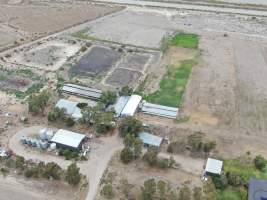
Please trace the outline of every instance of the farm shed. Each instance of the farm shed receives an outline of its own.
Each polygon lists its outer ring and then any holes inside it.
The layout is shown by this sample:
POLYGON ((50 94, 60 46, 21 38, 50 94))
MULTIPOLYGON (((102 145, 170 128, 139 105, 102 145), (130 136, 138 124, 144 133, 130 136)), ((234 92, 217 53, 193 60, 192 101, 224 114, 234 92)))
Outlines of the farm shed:
POLYGON ((223 165, 223 161, 217 160, 212 158, 208 158, 207 161, 205 169, 205 174, 207 174, 220 175, 222 170, 223 165))
POLYGON ((82 116, 81 109, 78 107, 76 106, 80 103, 64 99, 60 99, 56 104, 55 107, 61 109, 65 109, 67 114, 74 118, 76 120, 78 120, 82 118, 82 116))
POLYGON ((121 114, 128 101, 130 98, 129 96, 122 96, 118 98, 116 103, 114 107, 115 112, 117 117, 120 117, 121 114))
POLYGON ((139 132, 139 137, 145 146, 151 146, 160 147, 162 143, 163 139, 163 138, 156 136, 146 132, 141 132, 140 134, 139 132))
POLYGON ((121 112, 121 116, 134 116, 134 115, 136 111, 139 106, 140 101, 141 103, 142 97, 138 95, 131 95, 129 99, 121 112))
POLYGON ((149 103, 145 101, 143 101, 142 104, 141 111, 148 114, 153 115, 164 117, 171 118, 175 119, 177 117, 179 109, 177 108, 164 106, 156 104, 149 103))
POLYGON ((78 85, 69 83, 65 84, 64 84, 62 88, 59 90, 62 92, 74 95, 91 99, 95 100, 99 100, 102 94, 102 91, 97 89, 90 88, 78 85))
POLYGON ((85 135, 73 132, 67 130, 59 129, 54 135, 50 141, 52 143, 56 143, 57 147, 60 148, 66 148, 77 149, 81 149, 82 143, 86 136, 85 135))
POLYGON ((248 196, 248 200, 267 200, 267 180, 263 180, 252 178, 251 177, 249 181, 248 196))

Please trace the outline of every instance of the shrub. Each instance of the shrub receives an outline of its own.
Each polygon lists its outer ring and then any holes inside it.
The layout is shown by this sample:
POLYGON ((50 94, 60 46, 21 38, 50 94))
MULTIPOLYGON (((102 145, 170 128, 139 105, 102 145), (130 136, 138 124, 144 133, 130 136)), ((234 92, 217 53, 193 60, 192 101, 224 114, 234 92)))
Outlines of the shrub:
POLYGON ((144 158, 144 160, 148 162, 149 165, 154 166, 158 164, 158 148, 154 147, 149 147, 143 158, 144 158))
POLYGON ((73 126, 75 123, 74 119, 70 117, 66 117, 64 121, 65 121, 66 125, 69 127, 73 126))
POLYGON ((236 173, 232 172, 228 172, 227 175, 227 177, 229 185, 235 186, 239 186, 242 185, 242 179, 240 175, 236 173))
POLYGON ((115 194, 114 196, 113 188, 111 184, 108 184, 104 185, 104 186, 101 191, 101 196, 102 194, 105 198, 110 199, 114 198, 115 194))
POLYGON ((62 168, 61 170, 60 166, 53 162, 50 162, 48 163, 44 166, 43 177, 49 179, 47 178, 52 178, 56 180, 59 180, 61 176, 62 168))
POLYGON ((68 166, 66 173, 65 179, 70 185, 74 185, 74 186, 80 183, 81 179, 81 175, 79 171, 80 170, 75 163, 72 163, 72 164, 68 166))
POLYGON ((228 186, 228 180, 225 174, 221 174, 220 176, 214 176, 213 175, 212 180, 216 188, 219 189, 223 190, 224 189, 228 186))
POLYGON ((122 162, 126 164, 133 160, 133 153, 129 148, 125 148, 121 151, 120 155, 120 159, 121 157, 122 162))
POLYGON ((260 155, 259 155, 255 157, 254 162, 256 168, 261 171, 265 171, 264 170, 266 166, 266 160, 260 155))
POLYGON ((123 119, 119 127, 119 131, 121 136, 124 137, 128 134, 134 134, 137 138, 138 133, 142 131, 143 130, 142 123, 142 122, 132 117, 127 117, 123 119))

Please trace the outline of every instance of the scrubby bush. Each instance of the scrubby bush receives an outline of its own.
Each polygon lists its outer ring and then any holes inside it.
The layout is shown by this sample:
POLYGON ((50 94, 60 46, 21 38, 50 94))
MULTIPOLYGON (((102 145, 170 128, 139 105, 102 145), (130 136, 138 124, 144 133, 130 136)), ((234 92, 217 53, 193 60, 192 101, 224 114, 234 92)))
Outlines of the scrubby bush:
POLYGON ((146 162, 147 161, 148 164, 152 166, 156 166, 158 162, 158 155, 159 151, 158 148, 154 147, 149 147, 143 158, 146 162))
POLYGON ((142 124, 142 122, 132 117, 127 117, 123 119, 119 127, 119 131, 121 136, 124 137, 128 134, 133 134, 137 137, 139 132, 140 133, 143 129, 142 124))
POLYGON ((216 188, 219 189, 223 190, 224 189, 228 186, 228 180, 225 174, 221 174, 220 176, 212 176, 212 180, 216 188))
POLYGON ((267 162, 264 157, 263 157, 260 155, 259 155, 255 157, 254 162, 256 168, 261 171, 265 171, 264 170, 266 167, 266 162, 267 162))
POLYGON ((130 149, 126 147, 126 148, 123 149, 120 154, 120 159, 121 157, 122 162, 126 164, 133 160, 133 153, 130 149))
POLYGON ((110 199, 114 198, 115 194, 114 196, 113 188, 111 184, 108 184, 104 185, 101 191, 101 196, 102 194, 105 198, 110 199))
POLYGON ((229 185, 236 186, 238 186, 243 185, 241 176, 238 174, 233 172, 229 172, 226 174, 228 181, 229 185))
POLYGON ((65 179, 70 185, 74 185, 74 186, 80 183, 81 179, 81 175, 79 171, 80 171, 80 170, 75 163, 72 163, 72 164, 68 166, 66 173, 65 179))

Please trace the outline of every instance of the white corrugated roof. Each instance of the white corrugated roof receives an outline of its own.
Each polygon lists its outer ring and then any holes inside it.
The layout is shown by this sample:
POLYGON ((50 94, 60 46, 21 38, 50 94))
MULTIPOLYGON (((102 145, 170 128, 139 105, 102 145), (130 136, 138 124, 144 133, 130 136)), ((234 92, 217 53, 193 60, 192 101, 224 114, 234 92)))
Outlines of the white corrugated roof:
POLYGON ((176 118, 178 114, 179 109, 177 108, 165 106, 160 105, 156 104, 149 103, 147 102, 143 102, 142 106, 141 111, 148 114, 160 116, 165 117, 172 118, 176 118))
POLYGON ((85 137, 85 135, 73 132, 67 130, 59 129, 54 135, 52 139, 51 138, 51 142, 57 143, 72 147, 77 148, 78 148, 80 144, 85 137))
POLYGON ((205 173, 206 172, 214 174, 221 174, 222 169, 223 165, 223 161, 217 160, 212 158, 208 158, 205 169, 205 173))
POLYGON ((82 118, 82 116, 81 109, 77 107, 78 102, 74 102, 69 100, 64 99, 60 99, 56 104, 55 107, 62 109, 65 109, 68 115, 70 115, 75 119, 77 120, 82 118))
POLYGON ((121 113, 122 116, 133 116, 135 113, 137 108, 138 108, 140 101, 141 103, 142 97, 138 95, 131 95, 127 103, 121 113))
POLYGON ((122 96, 120 97, 119 97, 115 105, 114 109, 116 113, 116 115, 118 118, 121 114, 128 101, 130 97, 128 96, 122 96))
POLYGON ((72 84, 68 83, 70 84, 64 84, 62 88, 61 87, 61 91, 68 93, 70 93, 78 96, 90 98, 96 99, 100 99, 101 95, 102 95, 102 91, 97 89, 90 88, 78 85, 72 84))
POLYGON ((140 134, 139 132, 139 137, 142 141, 145 144, 158 147, 161 145, 163 138, 156 136, 146 132, 141 132, 140 134))

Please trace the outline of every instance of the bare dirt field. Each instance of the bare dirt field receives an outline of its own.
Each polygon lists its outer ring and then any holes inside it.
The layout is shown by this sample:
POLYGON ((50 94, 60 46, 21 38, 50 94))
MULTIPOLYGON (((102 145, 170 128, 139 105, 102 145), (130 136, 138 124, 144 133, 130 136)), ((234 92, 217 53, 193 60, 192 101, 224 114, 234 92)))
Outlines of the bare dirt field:
POLYGON ((118 65, 119 68, 127 68, 135 70, 143 71, 150 58, 150 55, 140 54, 130 54, 126 56, 123 61, 121 61, 118 65))
POLYGON ((1 194, 0 199, 3 200, 37 200, 35 199, 42 200, 47 200, 51 199, 56 200, 72 199, 72 200, 76 199, 75 194, 75 189, 63 183, 58 181, 38 180, 28 180, 22 177, 18 176, 14 177, 9 175, 6 177, 0 176, 0 192, 1 194), (13 189, 16 188, 15 190, 13 189))
POLYGON ((127 85, 132 88, 134 88, 136 87, 139 80, 142 74, 138 71, 135 71, 122 68, 116 68, 110 76, 106 79, 106 83, 119 88, 127 85))
POLYGON ((81 74, 83 75, 87 73, 97 75, 101 73, 106 72, 121 58, 122 54, 123 53, 118 52, 118 51, 107 48, 105 48, 100 46, 96 46, 91 48, 89 52, 82 57, 75 66, 71 67, 74 74, 81 74))
POLYGON ((75 55, 79 50, 81 45, 68 43, 69 42, 63 42, 55 39, 55 40, 50 41, 42 43, 44 44, 38 45, 36 44, 31 47, 26 48, 21 50, 22 52, 17 53, 13 53, 11 57, 7 59, 10 62, 19 64, 27 66, 44 70, 49 70, 54 71, 61 67, 67 60, 69 58, 75 55))
POLYGON ((20 43, 24 41, 32 38, 36 38, 50 34, 64 29, 83 22, 97 18, 102 16, 119 10, 121 8, 112 7, 100 6, 85 4, 70 4, 38 3, 30 4, 26 3, 15 5, 6 4, 2 2, 0 9, 1 16, 0 17, 0 29, 1 43, 3 45, 12 43, 16 41, 20 43), (18 41, 16 40, 20 38, 24 38, 18 41), (4 35, 7 31, 8 36, 4 35))

